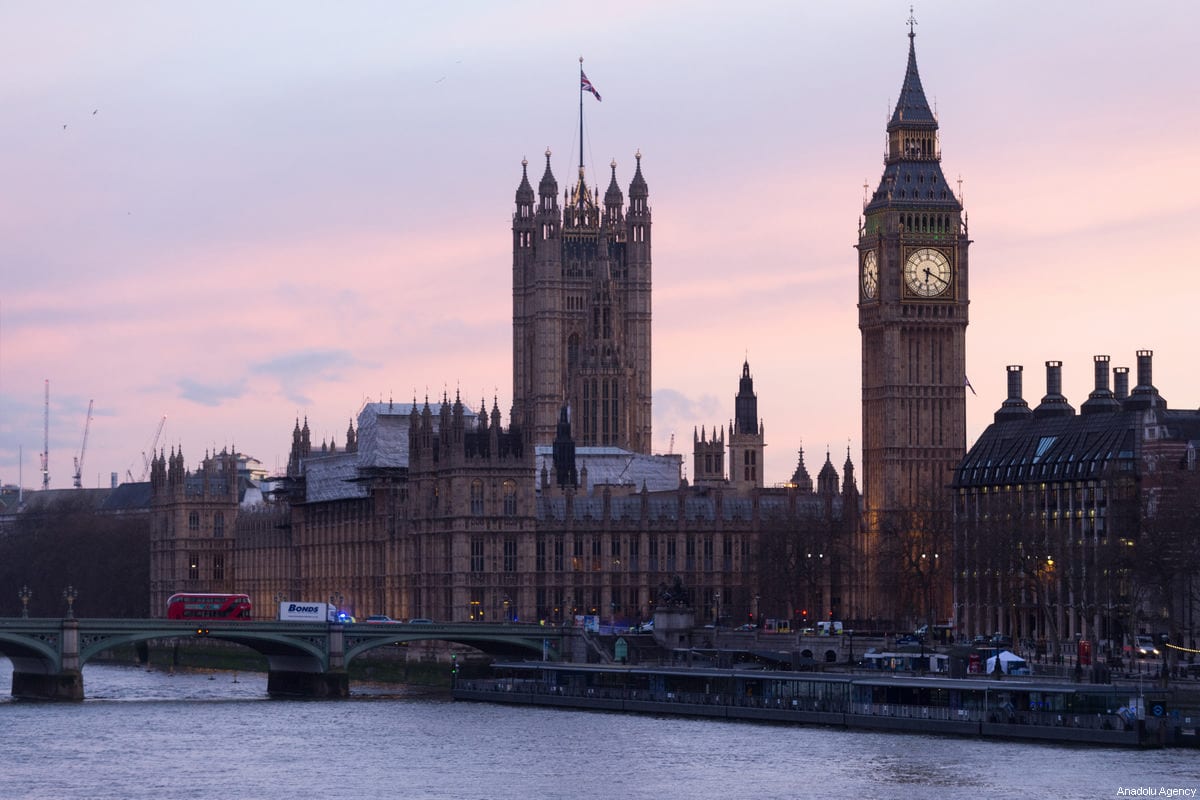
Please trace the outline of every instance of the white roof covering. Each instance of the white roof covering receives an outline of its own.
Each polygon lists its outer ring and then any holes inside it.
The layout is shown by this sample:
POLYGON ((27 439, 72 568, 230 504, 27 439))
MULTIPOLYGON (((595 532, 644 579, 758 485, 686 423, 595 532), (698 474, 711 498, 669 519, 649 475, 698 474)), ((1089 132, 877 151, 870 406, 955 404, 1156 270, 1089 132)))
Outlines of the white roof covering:
MULTIPOLYGON (((577 447, 575 453, 576 467, 582 480, 584 467, 586 470, 587 486, 580 489, 589 494, 596 485, 631 486, 640 491, 643 485, 651 492, 677 489, 680 485, 682 472, 682 454, 659 455, 640 454, 614 447, 577 447)), ((536 472, 539 489, 541 472, 544 466, 553 481, 554 474, 553 451, 552 445, 538 445, 536 449, 536 472)))
MULTIPOLYGON (((365 403, 358 416, 357 435, 357 453, 341 452, 311 455, 304 463, 306 482, 306 500, 310 502, 328 501, 366 496, 366 488, 354 480, 359 469, 376 468, 403 468, 408 466, 410 416, 413 409, 413 403, 380 403, 365 403)), ((464 407, 464 426, 472 430, 477 426, 478 413, 464 407)), ((430 404, 434 432, 440 429, 440 403, 430 404)), ((425 407, 419 403, 418 411, 425 407)))

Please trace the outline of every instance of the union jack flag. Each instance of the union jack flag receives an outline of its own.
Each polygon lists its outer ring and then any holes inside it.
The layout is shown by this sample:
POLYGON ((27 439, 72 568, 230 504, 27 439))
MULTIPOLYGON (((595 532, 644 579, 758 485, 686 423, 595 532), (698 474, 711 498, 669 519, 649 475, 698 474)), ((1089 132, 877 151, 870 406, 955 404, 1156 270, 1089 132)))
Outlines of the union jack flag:
POLYGON ((587 77, 581 70, 581 90, 592 93, 598 101, 602 101, 601 96, 587 77))

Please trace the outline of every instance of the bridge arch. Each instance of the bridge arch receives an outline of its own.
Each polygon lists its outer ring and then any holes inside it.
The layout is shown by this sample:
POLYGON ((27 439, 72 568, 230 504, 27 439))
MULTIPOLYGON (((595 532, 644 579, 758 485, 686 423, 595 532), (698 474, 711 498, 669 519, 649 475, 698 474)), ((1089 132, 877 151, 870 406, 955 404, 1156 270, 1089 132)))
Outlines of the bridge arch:
POLYGON ((324 646, 324 637, 304 637, 278 632, 203 628, 203 625, 182 632, 177 626, 115 632, 81 633, 79 659, 80 667, 99 654, 119 646, 157 639, 195 641, 206 639, 235 643, 253 650, 266 658, 271 671, 288 670, 310 672, 324 672, 328 667, 328 654, 324 646), (196 630, 207 630, 203 635, 197 635, 196 630))
POLYGON ((13 664, 15 671, 36 674, 48 675, 59 672, 61 668, 61 658, 58 633, 46 634, 0 630, 0 654, 8 658, 13 664))
MULTIPOLYGON (((517 637, 510 639, 499 639, 487 636, 473 637, 460 634, 432 634, 369 635, 365 636, 347 635, 346 640, 345 660, 347 664, 354 658, 371 650, 395 644, 405 644, 413 642, 440 641, 471 647, 493 656, 514 657, 541 656, 543 652, 542 640, 534 641, 517 637)), ((556 655, 559 648, 555 647, 550 652, 556 655)))

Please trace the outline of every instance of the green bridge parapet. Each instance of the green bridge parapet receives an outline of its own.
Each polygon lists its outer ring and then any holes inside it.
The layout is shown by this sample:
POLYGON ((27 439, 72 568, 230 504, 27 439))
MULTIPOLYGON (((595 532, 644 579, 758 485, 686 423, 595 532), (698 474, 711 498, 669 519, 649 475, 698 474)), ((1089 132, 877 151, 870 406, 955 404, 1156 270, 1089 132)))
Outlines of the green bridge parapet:
POLYGON ((346 667, 353 658, 376 647, 420 641, 444 641, 473 647, 495 656, 556 659, 562 649, 563 630, 534 625, 457 623, 438 624, 374 623, 336 624, 307 622, 207 620, 0 618, 0 653, 13 662, 12 696, 21 699, 52 700, 83 700, 82 667, 100 653, 116 647, 151 640, 191 638, 208 638, 240 644, 261 653, 268 661, 268 694, 272 696, 346 697, 350 694, 346 667))

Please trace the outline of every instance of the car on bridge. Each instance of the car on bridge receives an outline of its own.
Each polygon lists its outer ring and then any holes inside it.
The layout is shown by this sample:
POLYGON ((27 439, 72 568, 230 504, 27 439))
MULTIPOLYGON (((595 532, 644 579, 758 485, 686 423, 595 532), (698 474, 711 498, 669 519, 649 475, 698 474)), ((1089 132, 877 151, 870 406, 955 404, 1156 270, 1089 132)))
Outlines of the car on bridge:
POLYGON ((390 616, 382 614, 369 615, 365 620, 366 623, 389 624, 398 624, 399 621, 391 618, 390 616))

